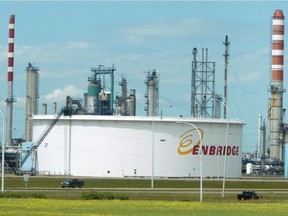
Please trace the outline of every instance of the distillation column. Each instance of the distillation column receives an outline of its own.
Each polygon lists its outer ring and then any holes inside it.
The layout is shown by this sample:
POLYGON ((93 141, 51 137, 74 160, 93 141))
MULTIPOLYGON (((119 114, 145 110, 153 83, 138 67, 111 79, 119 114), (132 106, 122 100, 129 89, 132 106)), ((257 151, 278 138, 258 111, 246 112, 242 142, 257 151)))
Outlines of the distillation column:
POLYGON ((127 112, 129 116, 135 116, 136 114, 136 90, 134 89, 130 89, 130 94, 127 99, 127 112))
POLYGON ((30 63, 28 63, 28 67, 26 69, 27 74, 26 83, 26 108, 25 129, 25 138, 26 142, 31 142, 32 140, 32 126, 31 119, 33 115, 38 114, 39 100, 39 72, 38 74, 39 69, 35 67, 30 63))
POLYGON ((159 114, 159 83, 158 72, 154 69, 150 72, 152 73, 148 72, 148 73, 145 83, 147 87, 147 96, 146 94, 147 99, 146 103, 147 107, 145 109, 148 117, 149 116, 158 116, 159 114))
POLYGON ((127 114, 127 81, 122 75, 122 79, 120 84, 119 84, 121 87, 121 93, 122 91, 121 100, 121 109, 120 114, 126 116, 127 114))

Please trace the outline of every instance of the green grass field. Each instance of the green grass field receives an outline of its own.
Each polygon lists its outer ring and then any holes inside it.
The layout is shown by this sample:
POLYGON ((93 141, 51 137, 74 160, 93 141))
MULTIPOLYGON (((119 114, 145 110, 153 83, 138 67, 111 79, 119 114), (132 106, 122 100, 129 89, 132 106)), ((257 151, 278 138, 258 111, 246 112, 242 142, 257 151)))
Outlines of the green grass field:
MULTIPOLYGON (((5 192, 10 191, 16 192, 19 191, 25 191, 25 193, 43 193, 47 198, 54 199, 81 199, 81 195, 83 192, 98 191, 102 192, 106 191, 116 193, 123 193, 127 194, 130 200, 149 200, 172 201, 199 201, 199 179, 156 179, 154 182, 154 189, 150 190, 151 182, 149 179, 120 178, 87 178, 82 179, 85 183, 84 188, 78 189, 80 188, 71 189, 67 188, 63 189, 60 186, 60 182, 66 178, 64 177, 52 177, 34 176, 30 177, 26 187, 22 176, 12 176, 8 177, 5 177, 5 192)), ((221 198, 222 180, 220 179, 205 179, 203 183, 203 200, 209 202, 239 202, 236 198, 237 194, 244 190, 254 190, 262 197, 261 202, 282 202, 288 200, 288 180, 276 178, 269 178, 267 179, 248 179, 236 181, 227 179, 226 183, 225 198, 221 198)))
POLYGON ((19 215, 28 216, 32 215, 59 216, 65 215, 69 216, 84 215, 115 216, 173 216, 177 215, 182 216, 226 216, 259 216, 286 216, 287 214, 288 203, 256 203, 252 202, 230 203, 191 202, 159 201, 136 201, 102 200, 98 201, 94 200, 67 200, 45 199, 0 199, 0 215, 11 216, 19 215))
POLYGON ((47 216, 62 215, 89 215, 114 216, 135 215, 162 216, 176 215, 183 216, 187 215, 192 216, 213 216, 251 216, 268 216, 273 215, 282 216, 287 215, 286 209, 288 208, 288 180, 279 178, 234 180, 226 180, 225 198, 221 198, 222 180, 212 179, 205 179, 203 183, 203 203, 199 202, 199 179, 160 179, 155 180, 154 189, 150 189, 151 181, 148 179, 134 179, 90 178, 82 179, 85 183, 84 188, 70 188, 61 189, 60 182, 66 177, 30 177, 26 187, 23 177, 13 177, 5 177, 5 191, 0 195, 22 195, 17 198, 0 198, 0 215, 21 215, 25 216, 36 215, 43 215, 47 216), (103 193, 124 194, 128 196, 130 200, 84 200, 80 198, 85 193, 93 193, 98 192, 103 193), (264 197, 259 200, 238 201, 235 196, 243 190, 254 190, 260 195, 264 197), (26 198, 35 193, 37 197, 43 198, 26 198))
MULTIPOLYGON (((151 182, 149 179, 119 178, 83 178, 85 184, 84 188, 150 188, 151 182)), ((288 179, 278 178, 264 178, 266 179, 258 178, 253 178, 249 179, 239 180, 234 180, 226 179, 226 188, 229 189, 233 188, 246 189, 288 189, 288 179)), ((31 176, 27 184, 27 188, 34 189, 40 188, 43 189, 47 188, 52 189, 52 188, 56 189, 60 188, 60 182, 69 177, 67 177, 31 176)), ((156 179, 154 182, 154 187, 159 189, 164 188, 199 188, 199 179, 156 179)), ((22 176, 11 176, 9 177, 5 177, 5 188, 10 189, 23 189, 25 186, 22 176)), ((222 189, 222 179, 204 179, 203 184, 203 188, 209 189, 214 188, 222 189)))

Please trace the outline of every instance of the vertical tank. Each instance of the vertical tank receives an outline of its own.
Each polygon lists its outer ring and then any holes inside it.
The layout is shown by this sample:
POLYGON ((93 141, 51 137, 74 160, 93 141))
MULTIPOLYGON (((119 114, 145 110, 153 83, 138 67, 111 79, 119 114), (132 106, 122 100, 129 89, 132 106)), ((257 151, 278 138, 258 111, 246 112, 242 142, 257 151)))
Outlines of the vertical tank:
POLYGON ((39 72, 38 74, 39 69, 35 67, 30 63, 28 63, 28 67, 26 69, 26 81, 26 108, 25 129, 25 136, 26 142, 31 142, 32 140, 32 127, 30 118, 34 115, 38 114, 39 98, 39 72))
POLYGON ((145 83, 147 87, 147 100, 146 102, 147 106, 146 110, 147 114, 147 116, 158 116, 159 114, 159 80, 157 71, 154 68, 150 73, 149 71, 145 82, 145 83))
POLYGON ((97 106, 99 99, 99 94, 101 91, 101 84, 100 80, 96 79, 94 80, 89 80, 88 88, 87 101, 87 105, 86 109, 88 114, 94 114, 98 111, 97 106))
POLYGON ((217 94, 215 94, 215 108, 214 106, 215 110, 214 117, 217 118, 221 118, 221 107, 222 97, 217 94))
POLYGON ((127 115, 131 116, 135 116, 136 114, 136 96, 135 89, 131 89, 130 92, 130 94, 127 99, 127 115))
POLYGON ((52 114, 56 114, 57 112, 57 102, 53 102, 52 107, 52 114))
POLYGON ((47 105, 48 104, 44 103, 42 105, 42 114, 47 115, 47 105))
POLYGON ((84 102, 83 100, 84 108, 84 112, 87 113, 87 100, 88 94, 86 91, 84 94, 83 92, 83 96, 84 102))
POLYGON ((126 80, 122 75, 122 79, 120 84, 121 88, 122 95, 121 98, 121 115, 125 115, 126 117, 127 113, 127 82, 126 80))

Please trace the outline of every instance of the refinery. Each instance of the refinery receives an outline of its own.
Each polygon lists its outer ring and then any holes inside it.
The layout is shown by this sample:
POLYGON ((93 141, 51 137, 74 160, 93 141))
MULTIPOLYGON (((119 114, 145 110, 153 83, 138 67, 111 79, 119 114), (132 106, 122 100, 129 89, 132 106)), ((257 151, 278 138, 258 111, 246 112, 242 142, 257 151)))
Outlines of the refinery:
POLYGON ((25 125, 25 138, 21 139, 12 137, 13 104, 16 100, 13 93, 15 15, 10 15, 9 24, 8 53, 8 92, 5 100, 7 109, 6 114, 5 139, 2 143, 1 152, 3 156, 0 160, 5 173, 9 173, 17 175, 27 174, 36 175, 60 175, 106 177, 134 177, 149 178, 153 176, 160 178, 205 177, 220 178, 224 177, 235 178, 240 178, 243 174, 288 175, 285 165, 288 153, 286 133, 288 126, 284 121, 283 95, 286 91, 283 84, 284 56, 284 15, 282 10, 275 10, 272 19, 271 81, 268 88, 270 95, 267 112, 268 120, 266 132, 266 124, 260 114, 258 119, 259 123, 257 149, 254 155, 244 154, 242 150, 244 121, 237 119, 229 119, 227 113, 229 84, 227 79, 230 41, 228 35, 224 35, 224 69, 223 94, 215 91, 215 62, 209 60, 208 49, 192 48, 191 71, 190 75, 191 95, 190 116, 167 117, 162 115, 159 103, 159 94, 161 82, 160 77, 161 72, 154 68, 147 71, 143 83, 146 87, 145 100, 145 107, 136 107, 136 89, 127 90, 128 80, 122 75, 117 74, 117 65, 103 66, 100 61, 99 66, 90 68, 90 74, 87 73, 87 91, 83 93, 83 98, 77 98, 72 95, 65 95, 66 104, 53 103, 52 112, 48 113, 47 103, 43 103, 39 111, 39 75, 42 70, 31 63, 27 63, 26 69, 26 102, 25 125), (120 87, 122 92, 115 96, 115 77, 121 77, 120 87), (137 109, 144 109, 147 116, 136 116, 137 109))

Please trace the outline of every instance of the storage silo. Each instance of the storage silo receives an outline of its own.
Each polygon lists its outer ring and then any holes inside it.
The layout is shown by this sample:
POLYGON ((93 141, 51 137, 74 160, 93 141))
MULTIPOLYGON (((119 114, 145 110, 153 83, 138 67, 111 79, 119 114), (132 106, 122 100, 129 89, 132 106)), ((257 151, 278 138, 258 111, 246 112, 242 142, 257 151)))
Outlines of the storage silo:
MULTIPOLYGON (((198 118, 190 117, 174 117, 168 118, 139 116, 97 115, 72 115, 68 120, 61 117, 44 141, 48 146, 42 145, 37 149, 38 155, 38 174, 50 173, 52 175, 65 175, 69 168, 69 175, 77 176, 106 177, 109 170, 109 177, 126 178, 126 177, 151 178, 153 168, 155 178, 199 178, 201 174, 205 178, 220 178, 224 176, 228 178, 240 178, 242 174, 242 129, 245 123, 238 119, 229 119, 229 131, 226 142, 227 119, 198 118), (151 143, 154 139, 154 152, 151 151, 151 143), (154 138, 151 137, 153 122, 154 124, 154 138), (201 143, 201 155, 199 155, 200 149, 200 139, 201 143), (199 132, 192 126, 195 125, 199 132), (153 158, 156 163, 151 163, 153 158), (203 166, 203 172, 200 171, 203 166), (66 156, 67 160, 63 160, 66 156)), ((40 136, 48 123, 53 119, 54 115, 38 115, 33 117, 33 136, 35 140, 40 136)))
POLYGON ((97 111, 97 105, 99 98, 99 94, 101 91, 101 84, 100 80, 96 79, 93 79, 89 78, 88 81, 89 81, 88 88, 87 101, 87 105, 86 109, 88 114, 95 114, 97 111))
POLYGON ((31 120, 32 115, 38 114, 39 96, 39 72, 38 74, 39 69, 35 67, 30 63, 28 63, 28 67, 26 69, 27 73, 26 92, 26 108, 25 129, 25 138, 26 142, 32 141, 32 135, 31 120))

